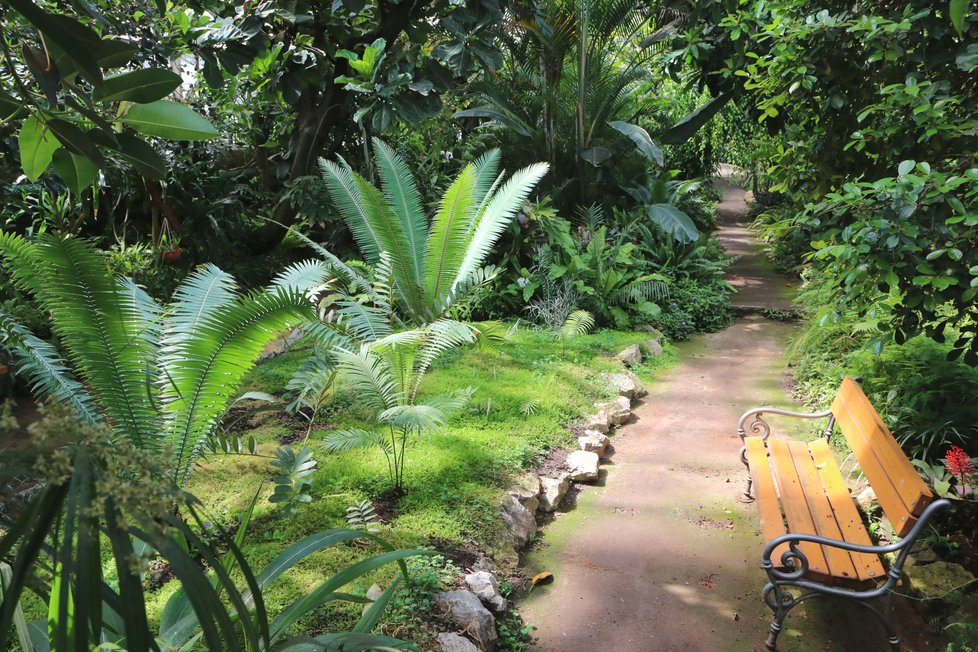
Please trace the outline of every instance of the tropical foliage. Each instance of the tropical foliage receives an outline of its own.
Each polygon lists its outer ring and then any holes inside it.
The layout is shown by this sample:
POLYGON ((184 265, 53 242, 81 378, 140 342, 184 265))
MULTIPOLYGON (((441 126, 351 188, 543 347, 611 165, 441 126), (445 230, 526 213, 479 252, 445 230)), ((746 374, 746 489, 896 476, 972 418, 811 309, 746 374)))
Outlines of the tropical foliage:
POLYGON ((65 354, 0 313, 4 344, 12 349, 37 396, 69 404, 85 424, 105 426, 136 447, 166 458, 167 478, 177 487, 186 482, 206 440, 214 431, 234 395, 236 385, 255 362, 266 344, 292 324, 312 317, 311 304, 296 292, 281 288, 239 295, 233 278, 212 265, 196 270, 178 289, 172 303, 162 307, 129 279, 115 276, 92 244, 78 238, 43 236, 32 242, 16 235, 0 234, 0 252, 17 286, 29 294, 51 317, 51 328, 65 354))

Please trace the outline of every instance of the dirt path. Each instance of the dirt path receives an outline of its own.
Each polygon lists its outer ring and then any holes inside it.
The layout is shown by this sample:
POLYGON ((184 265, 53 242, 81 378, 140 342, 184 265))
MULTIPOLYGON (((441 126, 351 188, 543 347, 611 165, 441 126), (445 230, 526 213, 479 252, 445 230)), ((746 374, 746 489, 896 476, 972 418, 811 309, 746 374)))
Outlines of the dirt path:
MULTIPOLYGON (((597 487, 587 489, 543 531, 543 545, 527 557, 530 572, 552 571, 556 581, 532 593, 522 607, 523 618, 537 626, 537 650, 576 651, 762 650, 770 616, 759 595, 766 578, 758 565, 762 548, 756 509, 737 500, 744 489, 745 470, 739 460, 740 441, 735 432, 737 419, 744 410, 758 404, 790 405, 781 384, 784 370, 783 350, 794 326, 747 315, 723 332, 703 336, 681 346, 681 364, 652 386, 652 393, 636 407, 635 420, 613 437, 616 452, 597 487)), ((867 652, 886 648, 882 628, 851 608, 841 617, 834 603, 815 600, 793 611, 780 638, 780 650, 819 650, 867 652)), ((782 295, 780 281, 770 279, 747 286, 758 299, 782 295)), ((721 237, 727 242, 744 242, 736 221, 724 225, 721 237)), ((903 623, 915 618, 914 628, 924 628, 920 619, 907 610, 903 623)), ((738 210, 745 212, 741 191, 738 210)), ((931 649, 918 641, 914 649, 931 649)))

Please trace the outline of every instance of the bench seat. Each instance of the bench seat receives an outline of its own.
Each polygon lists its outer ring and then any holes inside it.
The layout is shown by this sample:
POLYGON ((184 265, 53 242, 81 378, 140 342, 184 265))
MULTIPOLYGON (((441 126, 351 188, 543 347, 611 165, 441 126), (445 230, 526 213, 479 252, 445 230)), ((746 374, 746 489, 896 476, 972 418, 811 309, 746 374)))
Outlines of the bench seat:
MULTIPOLYGON (((747 459, 754 485, 764 539, 766 543, 789 532, 811 534, 862 545, 873 545, 828 444, 821 439, 808 443, 771 439, 766 447, 762 437, 746 437, 745 442, 747 459)), ((853 552, 803 541, 799 546, 809 559, 809 575, 824 582, 831 579, 869 581, 885 576, 885 569, 878 555, 853 552)), ((782 553, 789 549, 786 543, 774 551, 773 559, 779 561, 782 553)))

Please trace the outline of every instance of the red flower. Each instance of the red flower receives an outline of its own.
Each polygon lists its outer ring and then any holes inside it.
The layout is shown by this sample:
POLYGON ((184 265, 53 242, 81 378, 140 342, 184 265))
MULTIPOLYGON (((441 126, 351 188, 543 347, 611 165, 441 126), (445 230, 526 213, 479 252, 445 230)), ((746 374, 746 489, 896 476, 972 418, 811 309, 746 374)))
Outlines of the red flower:
POLYGON ((971 477, 975 472, 974 461, 960 447, 952 445, 948 450, 944 460, 944 464, 947 471, 959 479, 963 483, 971 482, 971 477))

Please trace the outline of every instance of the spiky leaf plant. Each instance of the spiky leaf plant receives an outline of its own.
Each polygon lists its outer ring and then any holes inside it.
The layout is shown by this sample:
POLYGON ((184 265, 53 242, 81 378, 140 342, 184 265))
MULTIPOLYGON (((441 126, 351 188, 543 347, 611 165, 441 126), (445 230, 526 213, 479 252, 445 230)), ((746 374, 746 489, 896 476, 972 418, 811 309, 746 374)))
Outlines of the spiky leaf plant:
POLYGON ((170 482, 181 487, 187 480, 204 445, 234 397, 236 386, 257 360, 265 345, 294 324, 314 317, 311 303, 299 292, 281 284, 263 292, 239 294, 234 278, 212 265, 199 266, 178 289, 171 304, 162 307, 131 280, 113 275, 101 253, 90 243, 79 238, 43 236, 31 241, 16 235, 0 233, 0 254, 18 287, 30 294, 50 317, 52 329, 65 355, 62 359, 53 345, 37 338, 6 315, 0 314, 0 341, 13 350, 21 363, 17 371, 27 377, 39 398, 51 398, 73 407, 84 422, 104 425, 142 450, 169 456, 165 465, 170 482))

